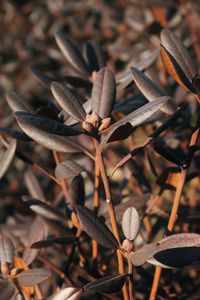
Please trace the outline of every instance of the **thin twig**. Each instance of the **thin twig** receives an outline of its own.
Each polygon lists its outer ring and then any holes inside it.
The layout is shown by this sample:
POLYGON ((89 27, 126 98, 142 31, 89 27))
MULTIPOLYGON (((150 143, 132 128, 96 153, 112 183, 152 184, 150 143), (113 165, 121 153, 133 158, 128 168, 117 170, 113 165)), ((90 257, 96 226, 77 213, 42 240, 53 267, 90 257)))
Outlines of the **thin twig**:
MULTIPOLYGON (((99 167, 103 183, 106 196, 106 201, 109 214, 112 228, 114 236, 115 236, 120 246, 120 240, 116 217, 112 200, 110 188, 107 177, 103 159, 101 152, 99 150, 99 144, 98 142, 94 137, 93 140, 96 152, 99 167)), ((120 274, 124 274, 125 272, 122 254, 120 250, 117 250, 118 263, 119 271, 120 274)), ((124 300, 129 300, 128 291, 127 285, 126 282, 123 288, 123 292, 124 300)))

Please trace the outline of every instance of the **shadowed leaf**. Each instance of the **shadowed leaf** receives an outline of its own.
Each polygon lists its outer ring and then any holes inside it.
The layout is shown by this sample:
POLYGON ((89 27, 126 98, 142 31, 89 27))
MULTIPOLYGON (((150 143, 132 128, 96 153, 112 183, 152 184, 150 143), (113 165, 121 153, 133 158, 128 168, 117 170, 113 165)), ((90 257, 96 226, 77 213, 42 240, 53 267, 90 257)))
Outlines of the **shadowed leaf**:
POLYGON ((59 180, 68 179, 66 180, 71 180, 76 176, 78 176, 81 172, 85 171, 83 167, 82 167, 74 161, 71 161, 67 160, 57 165, 55 171, 55 175, 59 180))
POLYGON ((35 259, 39 253, 39 251, 35 249, 31 249, 31 245, 39 240, 44 238, 46 234, 46 227, 44 221, 43 222, 40 218, 36 218, 32 225, 30 229, 29 235, 28 242, 24 250, 22 258, 27 265, 31 264, 35 259))
POLYGON ((11 264, 13 261, 13 256, 14 258, 15 249, 12 240, 8 237, 6 237, 0 230, 0 262, 3 263, 7 263, 11 264))
POLYGON ((4 127, 0 127, 0 134, 3 136, 8 137, 12 137, 12 138, 26 142, 30 142, 32 140, 23 132, 18 131, 8 128, 4 127))
POLYGON ((97 73, 95 81, 93 86, 91 100, 92 98, 92 111, 95 112, 103 119, 110 116, 113 107, 115 102, 116 90, 116 85, 114 76, 112 72, 106 67, 104 67, 97 73))
POLYGON ((93 85, 92 82, 82 77, 74 76, 72 76, 64 75, 64 78, 67 82, 68 83, 73 86, 77 88, 93 89, 92 88, 93 85))
POLYGON ((15 114, 18 118, 20 118, 24 120, 31 125, 37 127, 41 130, 45 131, 45 132, 54 134, 62 136, 72 136, 80 134, 81 132, 69 126, 67 126, 59 122, 53 120, 47 117, 45 117, 41 115, 37 115, 24 112, 17 111, 15 114))
POLYGON ((55 208, 39 200, 31 198, 32 197, 27 196, 23 196, 22 198, 26 205, 28 205, 30 208, 32 210, 37 214, 40 216, 50 220, 59 221, 64 222, 62 223, 66 224, 66 220, 64 216, 55 208))
POLYGON ((68 287, 68 288, 63 289, 56 293, 51 297, 50 296, 50 300, 79 300, 81 298, 82 290, 81 290, 77 288, 72 287, 68 287))
POLYGON ((6 98, 9 106, 13 112, 19 111, 32 112, 32 109, 30 107, 19 94, 13 91, 11 91, 6 93, 6 98))
POLYGON ((44 73, 38 69, 34 67, 32 67, 31 70, 33 74, 39 81, 41 83, 46 87, 50 88, 50 86, 53 81, 55 81, 55 78, 52 78, 48 76, 44 73))
POLYGON ((135 266, 139 266, 144 264, 148 259, 152 258, 154 253, 155 253, 157 245, 157 243, 151 243, 146 245, 135 252, 131 252, 130 254, 130 258, 133 265, 135 266))
POLYGON ((140 227, 140 220, 139 215, 137 211, 134 207, 129 207, 125 212, 123 216, 122 222, 122 226, 123 232, 126 238, 131 241, 135 239, 139 231, 140 227))
POLYGON ((40 268, 36 268, 28 271, 24 271, 17 275, 17 279, 18 279, 20 285, 30 287, 39 284, 47 279, 51 277, 51 271, 48 269, 40 268))
POLYGON ((195 68, 191 59, 190 58, 189 54, 179 38, 173 33, 169 30, 165 29, 161 31, 161 54, 163 62, 167 69, 169 73, 174 79, 177 83, 195 93, 195 89, 192 85, 192 81, 196 74, 195 68))
POLYGON ((75 207, 78 214, 78 216, 82 225, 84 229, 91 238, 95 240, 100 244, 105 247, 113 249, 117 249, 119 246, 117 241, 113 234, 108 228, 92 211, 87 208, 86 207, 77 205, 76 207, 75 207))
POLYGON ((0 160, 0 179, 5 175, 9 168, 14 158, 15 153, 17 144, 16 140, 13 139, 9 145, 6 151, 1 155, 0 160))
POLYGON ((26 118, 22 118, 24 117, 16 115, 16 119, 18 124, 23 131, 31 138, 38 143, 51 150, 55 150, 60 152, 69 153, 79 153, 83 151, 83 150, 79 144, 73 139, 71 137, 67 137, 61 136, 44 131, 37 127, 27 122, 26 118))
POLYGON ((79 175, 74 177, 70 184, 66 203, 70 210, 74 210, 75 205, 84 205, 85 201, 85 188, 84 181, 83 177, 79 174, 79 175))
POLYGON ((134 111, 115 123, 111 126, 108 130, 104 131, 102 140, 101 145, 102 148, 107 142, 110 142, 127 138, 132 132, 134 128, 135 127, 143 123, 149 119, 155 114, 165 105, 169 102, 171 102, 171 98, 167 96, 164 96, 160 98, 143 106, 135 111, 134 111))
POLYGON ((79 97, 73 92, 68 89, 64 84, 57 82, 53 82, 51 85, 51 89, 56 101, 63 110, 65 111, 75 119, 80 122, 84 121, 86 114, 85 110, 84 109, 79 100, 79 97))
POLYGON ((119 292, 122 288, 125 282, 127 275, 125 274, 121 275, 111 276, 106 276, 101 279, 91 282, 85 285, 84 285, 83 289, 86 291, 92 291, 103 294, 110 294, 119 292))
POLYGON ((71 65, 74 69, 81 73, 86 73, 84 74, 89 75, 91 71, 89 67, 85 61, 78 47, 74 41, 68 36, 61 31, 59 31, 55 36, 56 41, 58 46, 63 54, 67 60, 71 65))
MULTIPOLYGON (((149 78, 144 74, 137 69, 132 67, 131 68, 133 78, 137 86, 144 95, 150 102, 155 100, 163 96, 167 96, 165 92, 160 88, 149 78)), ((176 111, 177 107, 174 101, 172 100, 165 105, 160 110, 168 114, 172 114, 176 111)))
POLYGON ((64 245, 73 243, 76 239, 76 237, 71 235, 72 236, 63 236, 59 237, 51 238, 45 240, 41 240, 36 242, 31 245, 31 248, 38 249, 43 248, 47 248, 45 247, 51 246, 55 244, 64 245))

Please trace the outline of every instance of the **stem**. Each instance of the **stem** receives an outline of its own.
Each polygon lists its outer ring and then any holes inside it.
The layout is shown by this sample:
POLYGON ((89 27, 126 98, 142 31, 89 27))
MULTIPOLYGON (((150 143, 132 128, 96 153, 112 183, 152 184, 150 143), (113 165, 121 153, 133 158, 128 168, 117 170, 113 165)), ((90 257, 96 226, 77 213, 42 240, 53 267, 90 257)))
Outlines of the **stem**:
MULTIPOLYGON (((135 299, 133 297, 133 285, 132 280, 129 276, 129 284, 128 282, 129 288, 129 296, 130 300, 131 300, 135 299)), ((129 273, 131 277, 132 276, 133 268, 133 266, 129 257, 129 256, 127 257, 128 261, 128 275, 129 273)))
MULTIPOLYGON (((199 134, 198 122, 197 121, 196 129, 193 133, 190 139, 189 146, 188 157, 187 168, 183 169, 182 170, 180 174, 180 178, 177 186, 175 195, 172 207, 170 216, 167 227, 168 231, 171 232, 173 231, 176 220, 178 210, 181 198, 182 193, 186 178, 193 156, 195 152, 193 150, 193 146, 195 146, 197 142, 199 134)), ((154 278, 152 286, 150 295, 149 300, 154 300, 156 297, 158 287, 161 274, 162 268, 158 267, 156 267, 154 275, 154 278)))
POLYGON ((150 295, 149 299, 151 300, 155 300, 156 298, 157 293, 158 285, 160 279, 162 268, 160 267, 156 267, 155 271, 154 276, 153 282, 150 295))
MULTIPOLYGON (((97 158, 95 161, 95 173, 94 190, 94 196, 93 200, 94 210, 96 214, 98 213, 99 203, 99 178, 100 172, 97 158)), ((97 259, 98 255, 98 243, 94 240, 92 240, 92 256, 93 260, 97 259)))
MULTIPOLYGON (((63 193, 64 195, 66 200, 67 200, 68 192, 68 187, 66 182, 64 178, 63 180, 60 181, 61 189, 62 187, 63 193)), ((60 162, 60 157, 58 152, 57 151, 53 151, 53 154, 56 165, 58 165, 60 162)))
MULTIPOLYGON (((103 159, 101 152, 99 150, 99 144, 98 142, 94 137, 93 140, 96 152, 96 158, 98 161, 98 163, 104 187, 106 197, 106 201, 109 214, 111 222, 113 233, 117 240, 120 246, 120 240, 119 233, 117 225, 116 217, 112 200, 110 188, 107 177, 103 159)), ((119 272, 120 274, 124 274, 125 272, 122 254, 120 250, 117 250, 118 264, 119 272)), ((125 284, 123 288, 123 292, 124 300, 128 300, 129 299, 127 285, 125 284)))

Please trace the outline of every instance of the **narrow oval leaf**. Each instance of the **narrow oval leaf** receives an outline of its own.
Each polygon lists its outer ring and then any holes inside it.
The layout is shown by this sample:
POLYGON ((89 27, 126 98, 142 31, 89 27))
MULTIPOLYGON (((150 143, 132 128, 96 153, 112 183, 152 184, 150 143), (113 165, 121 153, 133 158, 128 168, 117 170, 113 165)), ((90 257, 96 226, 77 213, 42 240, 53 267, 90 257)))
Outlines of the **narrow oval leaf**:
POLYGON ((79 174, 79 175, 74 177, 69 186, 67 198, 66 204, 70 210, 74 210, 75 205, 84 205, 85 201, 85 188, 84 181, 83 177, 79 174))
POLYGON ((26 142, 30 142, 32 140, 23 132, 18 131, 8 128, 4 127, 0 127, 0 134, 3 136, 8 137, 12 137, 12 138, 26 142))
POLYGON ((76 88, 82 88, 91 90, 93 85, 91 81, 88 80, 83 77, 73 76, 68 75, 64 75, 64 79, 71 85, 76 88))
POLYGON ((197 73, 194 66, 192 61, 190 58, 189 54, 179 38, 173 33, 169 30, 165 29, 161 31, 161 55, 163 62, 167 69, 169 73, 174 79, 177 83, 195 93, 195 89, 192 84, 192 81, 196 74, 197 73))
POLYGON ((175 247, 177 248, 173 248, 160 251, 155 254, 154 255, 154 259, 163 265, 168 268, 177 268, 184 267, 191 264, 195 262, 199 262, 200 260, 200 247, 180 247, 182 248, 175 247))
POLYGON ((17 277, 18 280, 20 285, 30 287, 39 284, 47 279, 51 277, 51 271, 48 269, 40 268, 36 268, 28 271, 24 271, 18 274, 17 277))
POLYGON ((80 134, 82 132, 77 130, 72 127, 65 125, 59 122, 53 120, 47 117, 41 116, 43 115, 39 115, 23 112, 18 111, 14 114, 18 117, 24 120, 31 125, 32 125, 48 133, 50 133, 63 136, 72 136, 80 134))
MULTIPOLYGON (((165 92, 160 88, 149 78, 143 73, 137 69, 132 67, 131 68, 133 78, 136 84, 139 89, 150 102, 155 100, 163 96, 167 96, 165 92)), ((176 111, 177 107, 174 101, 171 101, 161 108, 161 112, 162 111, 168 114, 172 114, 176 111)))
POLYGON ((8 91, 10 92, 6 92, 6 99, 8 103, 9 106, 13 112, 20 111, 30 112, 33 110, 30 107, 19 94, 13 91, 8 91))
POLYGON ((191 59, 189 54, 182 42, 174 33, 167 29, 163 29, 161 32, 161 44, 173 57, 182 69, 189 80, 192 81, 197 72, 196 73, 195 67, 192 60, 191 59))
POLYGON ((44 238, 45 237, 47 232, 46 227, 46 226, 43 220, 39 218, 36 218, 32 225, 30 229, 28 241, 24 250, 22 258, 27 265, 31 264, 35 259, 39 253, 39 250, 35 249, 30 249, 32 248, 31 245, 39 240, 44 238))
POLYGON ((189 247, 200 247, 200 234, 192 233, 181 233, 179 234, 174 234, 163 239, 158 242, 157 252, 158 251, 164 250, 172 248, 189 247))
POLYGON ((32 210, 37 214, 47 219, 57 221, 61 221, 66 224, 66 220, 64 215, 63 215, 55 208, 39 200, 32 198, 28 196, 23 196, 22 199, 30 208, 32 210))
POLYGON ((155 114, 165 105, 169 102, 173 101, 172 100, 169 96, 164 96, 152 102, 146 104, 140 108, 134 111, 115 123, 111 126, 108 130, 104 131, 102 140, 101 144, 101 148, 108 142, 125 139, 126 138, 132 133, 134 127, 135 127, 143 123, 149 119, 155 114))
POLYGON ((89 42, 87 41, 84 46, 84 50, 83 51, 85 59, 90 67, 91 70, 94 71, 98 71, 100 68, 97 54, 94 46, 92 42, 89 42))
POLYGON ((15 153, 17 144, 16 140, 13 139, 9 145, 7 149, 0 158, 0 179, 5 175, 9 168, 14 158, 15 153))
POLYGON ((79 300, 81 298, 82 290, 81 290, 77 288, 69 287, 64 289, 63 289, 56 293, 51 297, 50 296, 50 300, 79 300))
POLYGON ((129 207, 125 212, 122 219, 122 226, 123 232, 126 238, 129 240, 133 241, 136 237, 139 231, 140 227, 140 220, 139 215, 137 211, 134 207, 129 207))
POLYGON ((157 245, 157 243, 150 243, 141 248, 135 252, 132 252, 130 253, 130 257, 131 261, 134 266, 138 266, 142 265, 151 258, 152 258, 154 253, 155 253, 157 245))
POLYGON ((73 40, 68 36, 61 31, 59 31, 55 36, 56 41, 58 46, 63 54, 67 60, 71 65, 74 69, 81 73, 86 73, 84 74, 89 75, 91 71, 89 67, 85 61, 79 49, 79 48, 73 40))
POLYGON ((27 189, 32 198, 40 199, 40 200, 44 202, 46 201, 44 192, 41 186, 41 184, 38 179, 33 169, 34 168, 27 168, 29 169, 25 172, 24 181, 27 189))
POLYGON ((51 238, 45 240, 41 240, 36 242, 31 245, 31 248, 37 249, 49 247, 47 246, 53 246, 55 244, 64 245, 73 243, 77 239, 76 237, 71 235, 72 236, 63 236, 59 237, 51 238))
POLYGON ((122 288, 125 282, 127 275, 125 274, 121 275, 111 276, 106 276, 100 279, 89 283, 83 286, 84 291, 92 291, 103 294, 110 294, 119 292, 122 288))
POLYGON ((13 261, 13 256, 14 258, 15 249, 12 240, 8 237, 6 237, 0 230, 0 262, 5 263, 9 263, 10 265, 13 261))
POLYGON ((67 160, 57 165, 55 171, 55 176, 60 180, 67 179, 71 179, 71 180, 76 176, 78 176, 81 172, 85 171, 83 167, 82 167, 74 161, 71 161, 67 160))
POLYGON ((97 74, 93 86, 91 100, 92 98, 92 111, 95 112, 103 119, 110 116, 113 107, 115 102, 116 92, 116 84, 114 76, 112 72, 106 67, 103 67, 97 74))
POLYGON ((33 74, 39 81, 41 83, 46 87, 50 88, 50 86, 53 81, 55 81, 55 78, 52 78, 48 76, 41 71, 34 67, 32 67, 31 70, 33 74))
POLYGON ((100 244, 105 247, 113 249, 117 249, 119 246, 117 241, 114 235, 113 234, 103 222, 89 209, 83 206, 78 205, 75 207, 78 214, 78 216, 82 225, 84 229, 91 238, 95 240, 100 244))
POLYGON ((38 143, 51 150, 55 150, 60 152, 69 153, 79 153, 83 151, 81 147, 75 140, 70 137, 66 137, 46 132, 35 126, 26 121, 27 120, 20 116, 16 115, 16 119, 19 126, 28 136, 38 143))
POLYGON ((194 93, 196 92, 194 87, 191 83, 187 76, 186 76, 184 72, 171 54, 161 45, 161 56, 163 63, 165 66, 168 72, 171 76, 178 84, 184 88, 189 90, 194 93))
POLYGON ((51 90, 56 101, 62 109, 75 119, 80 122, 84 121, 86 114, 85 110, 84 109, 79 100, 79 97, 74 93, 67 88, 64 84, 57 82, 52 82, 51 86, 51 90))

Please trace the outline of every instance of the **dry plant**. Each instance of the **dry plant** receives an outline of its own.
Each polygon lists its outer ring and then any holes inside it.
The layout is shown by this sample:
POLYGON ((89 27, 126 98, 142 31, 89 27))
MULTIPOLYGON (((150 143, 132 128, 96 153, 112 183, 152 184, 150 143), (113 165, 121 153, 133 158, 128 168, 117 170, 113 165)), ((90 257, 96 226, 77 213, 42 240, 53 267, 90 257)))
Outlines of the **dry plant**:
MULTIPOLYGON (((188 213, 181 215, 183 189, 187 188, 190 180, 198 176, 199 170, 194 161, 198 156, 200 85, 200 75, 182 41, 170 30, 162 29, 160 39, 160 52, 162 60, 159 67, 166 81, 167 76, 165 70, 169 73, 171 80, 186 90, 195 106, 194 115, 188 113, 188 104, 178 103, 144 73, 158 60, 159 53, 158 49, 152 50, 146 58, 126 68, 124 72, 114 74, 106 60, 104 52, 98 43, 87 41, 82 51, 73 39, 61 28, 55 35, 56 43, 68 63, 69 71, 63 78, 57 79, 47 75, 36 67, 32 67, 32 73, 51 93, 51 99, 46 106, 28 105, 18 92, 6 91, 7 102, 17 121, 13 127, 4 126, 0 127, 1 141, 5 149, 0 157, 0 178, 5 177, 15 157, 19 160, 18 170, 25 168, 24 182, 28 191, 20 193, 21 200, 20 207, 24 212, 23 219, 19 212, 15 219, 1 228, 0 239, 1 282, 6 284, 3 290, 5 299, 50 299, 54 300, 99 299, 174 299, 180 289, 179 283, 165 287, 160 277, 162 269, 167 269, 166 274, 188 266, 185 271, 200 260, 200 236, 192 223, 195 219, 195 205, 188 203, 188 213), (135 84, 142 94, 131 96, 131 87, 135 84), (39 163, 37 157, 45 148, 52 150, 43 154, 43 162, 39 163), (149 281, 147 291, 144 287, 145 281, 149 281), (153 279, 152 265, 156 267, 153 279), (46 191, 41 187, 43 182, 46 186, 46 191)), ((161 11, 155 5, 154 13, 156 17, 161 11)), ((161 22, 166 22, 163 14, 161 22)), ((189 192, 194 193, 191 186, 189 192)))

